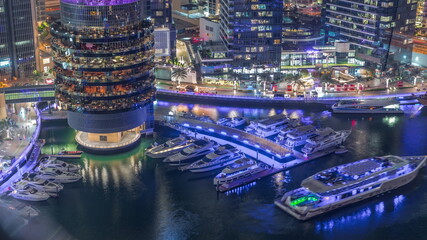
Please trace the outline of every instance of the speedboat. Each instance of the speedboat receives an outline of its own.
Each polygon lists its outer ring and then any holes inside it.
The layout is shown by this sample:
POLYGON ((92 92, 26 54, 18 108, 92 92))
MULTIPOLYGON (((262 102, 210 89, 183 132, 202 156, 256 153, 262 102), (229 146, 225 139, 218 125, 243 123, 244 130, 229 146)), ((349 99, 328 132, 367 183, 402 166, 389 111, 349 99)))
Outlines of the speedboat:
POLYGON ((73 164, 67 163, 60 160, 54 159, 48 159, 47 161, 43 162, 40 164, 40 168, 44 168, 49 167, 58 169, 62 171, 72 172, 76 172, 80 170, 80 166, 73 164))
POLYGON ((257 173, 265 170, 266 169, 260 167, 255 160, 254 160, 247 158, 241 158, 237 160, 236 160, 231 164, 222 170, 222 172, 215 176, 214 180, 213 181, 214 185, 217 185, 229 183, 242 178, 250 176, 257 173))
POLYGON ((163 162, 170 164, 172 166, 180 166, 188 164, 203 157, 208 154, 214 151, 214 148, 218 146, 219 145, 215 142, 210 140, 201 139, 203 140, 197 140, 190 146, 180 151, 180 152, 170 156, 164 159, 163 162))
POLYGON ((213 152, 209 153, 203 158, 189 165, 184 166, 182 170, 188 170, 192 172, 205 172, 217 169, 228 165, 232 163, 237 159, 243 158, 245 156, 236 149, 236 148, 230 145, 226 144, 219 147, 213 152))
POLYGON ((13 184, 15 185, 12 186, 25 185, 29 185, 29 186, 41 191, 43 191, 49 193, 56 193, 60 192, 63 188, 63 186, 57 183, 52 182, 47 180, 42 179, 34 180, 21 179, 21 180, 13 184))
POLYGON ((219 125, 225 125, 225 124, 230 122, 232 119, 230 118, 220 118, 216 123, 219 125))
POLYGON ((29 201, 42 201, 47 200, 50 196, 46 192, 40 191, 28 185, 24 185, 22 186, 18 186, 18 188, 14 188, 12 192, 9 195, 17 199, 29 201))
POLYGON ((343 100, 333 105, 332 108, 333 113, 372 113, 393 114, 402 114, 404 113, 400 106, 399 102, 395 100, 343 100))
POLYGON ((233 118, 228 122, 224 124, 229 127, 236 128, 241 126, 245 124, 247 120, 245 118, 241 117, 235 117, 233 118))
POLYGON ((24 173, 21 180, 26 182, 37 189, 42 190, 46 192, 58 192, 62 190, 63 190, 63 185, 59 183, 57 183, 40 178, 38 174, 36 173, 24 173))
POLYGON ((82 178, 81 175, 80 175, 76 173, 66 172, 53 168, 41 168, 38 173, 38 177, 42 179, 44 179, 55 182, 64 183, 69 183, 78 181, 82 178))
POLYGON ((426 166, 427 156, 407 156, 403 157, 388 155, 389 156, 375 157, 361 160, 333 167, 317 173, 302 181, 300 188, 285 193, 282 198, 276 200, 275 205, 299 220, 306 220, 328 212, 390 191, 398 188, 411 182, 417 175, 422 167, 426 166))
POLYGON ((287 138, 285 144, 286 148, 292 149, 295 147, 300 146, 305 144, 307 139, 316 136, 316 129, 314 126, 310 125, 305 125, 307 126, 301 126, 296 128, 296 130, 292 132, 287 134, 287 138))
POLYGON ((81 158, 81 156, 83 152, 81 151, 69 151, 63 150, 58 153, 58 154, 51 155, 49 156, 55 157, 59 159, 76 159, 81 158))
POLYGON ((160 145, 151 148, 146 151, 146 155, 152 158, 163 158, 172 155, 193 144, 194 140, 194 138, 187 136, 181 136, 170 140, 160 145))
POLYGON ((315 137, 306 140, 306 144, 304 146, 301 151, 307 156, 314 153, 321 151, 325 149, 328 149, 332 147, 336 147, 343 144, 344 142, 350 134, 351 132, 350 130, 336 131, 330 128, 326 128, 321 130, 320 130, 315 137))

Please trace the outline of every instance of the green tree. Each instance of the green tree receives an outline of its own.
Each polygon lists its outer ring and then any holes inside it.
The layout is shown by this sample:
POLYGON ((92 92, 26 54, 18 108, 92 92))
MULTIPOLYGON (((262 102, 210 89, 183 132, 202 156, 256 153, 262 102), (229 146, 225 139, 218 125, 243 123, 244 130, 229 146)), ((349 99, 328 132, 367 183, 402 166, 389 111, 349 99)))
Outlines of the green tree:
POLYGON ((180 67, 173 69, 171 76, 177 80, 177 84, 180 85, 180 82, 185 79, 187 78, 188 70, 188 69, 183 67, 180 67))

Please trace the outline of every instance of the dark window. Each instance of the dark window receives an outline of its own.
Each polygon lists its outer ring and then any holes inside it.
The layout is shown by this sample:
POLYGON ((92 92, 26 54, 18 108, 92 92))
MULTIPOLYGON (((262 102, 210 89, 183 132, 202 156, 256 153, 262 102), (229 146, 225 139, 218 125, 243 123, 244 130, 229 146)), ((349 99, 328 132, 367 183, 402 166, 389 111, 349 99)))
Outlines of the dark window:
POLYGON ((100 141, 107 141, 107 136, 100 136, 100 141))

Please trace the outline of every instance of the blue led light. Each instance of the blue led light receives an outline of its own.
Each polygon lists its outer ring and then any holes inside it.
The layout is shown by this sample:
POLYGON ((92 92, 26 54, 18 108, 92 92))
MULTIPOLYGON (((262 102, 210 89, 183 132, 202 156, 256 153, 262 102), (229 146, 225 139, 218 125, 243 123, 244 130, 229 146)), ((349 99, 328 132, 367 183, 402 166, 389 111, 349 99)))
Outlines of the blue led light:
POLYGON ((187 123, 184 123, 183 125, 184 127, 188 127, 191 126, 187 123))
POLYGON ((233 138, 237 138, 236 139, 240 137, 236 135, 233 135, 233 138))
POLYGON ((259 148, 261 147, 257 144, 253 145, 257 148, 259 148))
POLYGON ((214 132, 214 129, 211 128, 207 129, 211 132, 214 132))
POLYGON ((222 136, 223 135, 227 135, 227 133, 223 131, 221 131, 222 136))
POLYGON ((271 150, 267 149, 266 151, 269 153, 271 153, 271 150))
POLYGON ((200 126, 196 126, 197 129, 202 129, 202 127, 200 126))
POLYGON ((242 141, 247 144, 250 143, 246 140, 242 141))

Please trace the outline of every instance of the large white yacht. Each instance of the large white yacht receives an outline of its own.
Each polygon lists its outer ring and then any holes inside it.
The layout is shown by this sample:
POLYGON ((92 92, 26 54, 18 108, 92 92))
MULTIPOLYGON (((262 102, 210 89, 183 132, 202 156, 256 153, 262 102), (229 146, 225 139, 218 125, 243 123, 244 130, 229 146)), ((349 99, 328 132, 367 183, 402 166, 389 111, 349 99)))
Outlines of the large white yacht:
POLYGON ((255 130, 255 135, 257 135, 261 137, 269 137, 279 133, 280 130, 288 126, 294 127, 298 124, 297 120, 287 118, 286 116, 281 116, 279 117, 274 117, 263 120, 259 122, 258 122, 257 126, 255 130))
POLYGON ((146 151, 146 155, 149 157, 154 158, 164 158, 171 155, 176 153, 189 146, 193 143, 195 139, 191 137, 187 136, 179 136, 179 137, 169 140, 162 144, 151 148, 146 151))
POLYGON ((231 121, 233 119, 231 118, 220 118, 216 123, 216 124, 225 126, 225 125, 231 121))
POLYGON ((53 168, 41 168, 38 173, 38 178, 44 179, 55 182, 62 183, 69 183, 78 181, 82 178, 81 175, 80 175, 76 173, 66 172, 53 168))
POLYGON ((305 144, 307 139, 316 136, 316 129, 314 126, 310 125, 305 125, 307 126, 301 126, 296 128, 296 130, 288 134, 287 133, 287 138, 285 144, 286 147, 292 149, 295 147, 300 146, 305 144))
POLYGON ((279 132, 279 133, 275 138, 276 143, 284 144, 286 141, 288 137, 288 134, 295 132, 297 129, 297 128, 290 125, 286 126, 288 127, 282 128, 279 132))
POLYGON ((234 162, 234 160, 239 159, 245 156, 241 153, 234 147, 230 145, 226 144, 219 147, 213 152, 209 153, 204 158, 182 168, 182 170, 188 170, 192 172, 205 172, 217 169, 228 165, 234 162))
POLYGON ((332 147, 336 147, 343 144, 344 142, 350 134, 351 132, 350 130, 334 131, 333 129, 329 128, 325 128, 318 131, 316 136, 306 140, 306 144, 304 146, 301 151, 306 155, 306 156, 332 147))
POLYGON ((235 117, 233 118, 228 122, 223 125, 233 128, 236 128, 241 126, 245 124, 247 120, 248 119, 246 119, 242 117, 235 117))
POLYGON ((23 186, 19 185, 16 189, 14 188, 12 192, 9 195, 17 199, 29 201, 42 201, 47 200, 50 196, 46 192, 37 190, 38 189, 33 188, 28 185, 23 186))
POLYGON ((54 157, 49 157, 48 159, 40 163, 39 169, 40 168, 48 168, 46 167, 54 168, 58 169, 62 171, 72 172, 76 172, 80 170, 80 166, 79 165, 67 163, 63 161, 59 160, 54 157))
POLYGON ((399 114, 404 113, 400 106, 399 102, 395 100, 344 100, 336 103, 332 106, 332 111, 335 113, 373 113, 394 114, 399 114))
POLYGON ((247 177, 249 176, 265 170, 265 169, 259 166, 256 161, 248 158, 242 158, 237 160, 236 160, 230 165, 223 169, 222 172, 215 176, 214 180, 213 181, 214 185, 218 185, 232 182, 241 178, 247 177))
POLYGON ((285 193, 282 198, 275 201, 276 205, 291 215, 300 220, 306 220, 318 215, 331 211, 349 204, 355 203, 374 196, 395 189, 408 183, 416 177, 421 167, 426 165, 427 156, 417 156, 403 157, 388 155, 390 156, 375 157, 354 162, 330 168, 326 170, 319 172, 301 182, 301 188, 285 193))
POLYGON ((213 149, 219 145, 215 142, 210 140, 200 139, 202 140, 197 140, 190 146, 180 151, 180 152, 170 156, 164 159, 163 162, 170 164, 172 166, 182 166, 190 163, 201 158, 215 150, 213 149))

